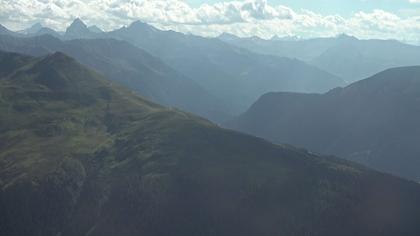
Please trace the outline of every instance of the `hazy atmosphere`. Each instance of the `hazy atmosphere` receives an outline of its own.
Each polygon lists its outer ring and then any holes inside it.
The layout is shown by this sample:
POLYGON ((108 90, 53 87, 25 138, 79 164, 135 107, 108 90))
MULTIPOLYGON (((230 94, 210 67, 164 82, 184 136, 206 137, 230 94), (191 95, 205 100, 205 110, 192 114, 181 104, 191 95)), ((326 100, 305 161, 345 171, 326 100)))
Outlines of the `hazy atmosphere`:
POLYGON ((237 236, 420 236, 420 1, 414 0, 248 0, 242 1, 198 0, 0 0, 0 236, 40 235, 45 236, 237 236))
POLYGON ((417 44, 420 33, 419 28, 420 2, 415 0, 315 0, 309 1, 297 0, 290 0, 282 1, 278 0, 212 1, 190 0, 90 0, 85 1, 73 0, 3 0, 0 9, 0 21, 12 29, 21 29, 38 22, 58 30, 63 30, 73 19, 78 17, 82 19, 89 25, 96 25, 108 30, 127 25, 134 20, 140 20, 163 29, 170 29, 199 35, 216 36, 223 32, 228 32, 242 37, 258 36, 264 38, 270 38, 274 36, 296 36, 304 38, 332 36, 343 33, 349 34, 362 38, 379 38, 388 39, 393 38, 417 44))

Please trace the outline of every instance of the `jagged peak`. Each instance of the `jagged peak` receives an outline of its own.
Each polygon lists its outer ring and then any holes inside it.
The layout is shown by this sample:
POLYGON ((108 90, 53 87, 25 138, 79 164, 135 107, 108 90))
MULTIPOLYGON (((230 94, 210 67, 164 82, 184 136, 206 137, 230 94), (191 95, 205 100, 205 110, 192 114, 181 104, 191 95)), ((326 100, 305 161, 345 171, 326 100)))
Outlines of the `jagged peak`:
POLYGON ((43 25, 41 23, 37 22, 38 23, 35 23, 31 26, 23 31, 23 32, 27 34, 31 34, 36 33, 43 28, 43 25))
POLYGON ((76 18, 72 23, 67 29, 67 32, 72 30, 87 29, 87 27, 85 23, 79 18, 76 18))
POLYGON ((73 22, 72 24, 79 25, 86 27, 86 25, 80 18, 76 18, 73 22))
POLYGON ((145 29, 154 31, 158 30, 153 26, 140 20, 137 20, 133 22, 129 25, 128 29, 145 29))
POLYGON ((87 25, 79 18, 76 18, 73 22, 66 30, 65 36, 70 39, 74 39, 90 37, 92 32, 88 29, 87 25))

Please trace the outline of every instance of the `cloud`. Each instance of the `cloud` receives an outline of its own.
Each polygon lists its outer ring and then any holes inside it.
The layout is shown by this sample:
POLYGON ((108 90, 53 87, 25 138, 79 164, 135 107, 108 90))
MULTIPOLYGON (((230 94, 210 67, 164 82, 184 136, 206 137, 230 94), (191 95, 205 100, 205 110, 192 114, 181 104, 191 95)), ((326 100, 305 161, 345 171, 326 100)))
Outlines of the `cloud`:
MULTIPOLYGON (((362 38, 396 38, 406 40, 413 40, 420 37, 420 18, 417 14, 405 15, 404 16, 378 9, 368 12, 358 12, 348 17, 343 17, 339 15, 325 15, 303 9, 295 10, 286 6, 269 4, 266 0, 224 1, 193 7, 183 0, 2 0, 0 7, 0 23, 15 29, 25 27, 36 22, 40 22, 47 26, 62 30, 75 18, 79 17, 90 25, 95 24, 107 30, 130 24, 133 20, 141 20, 152 24, 159 28, 175 30, 208 36, 215 36, 223 32, 227 32, 243 36, 257 36, 268 38, 274 35, 297 35, 303 37, 332 36, 342 33, 350 34, 362 38)), ((419 2, 420 0, 411 0, 411 2, 419 2)))

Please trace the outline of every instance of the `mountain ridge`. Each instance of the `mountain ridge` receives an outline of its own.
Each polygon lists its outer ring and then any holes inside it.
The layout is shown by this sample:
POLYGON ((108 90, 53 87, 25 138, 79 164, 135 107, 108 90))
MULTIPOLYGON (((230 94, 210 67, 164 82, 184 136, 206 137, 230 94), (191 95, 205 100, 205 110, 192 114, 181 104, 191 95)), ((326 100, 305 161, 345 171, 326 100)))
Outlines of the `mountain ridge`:
MULTIPOLYGON (((256 52, 266 54, 293 58, 297 58, 340 77, 349 82, 354 82, 373 75, 388 68, 404 66, 411 66, 420 64, 419 56, 420 54, 420 47, 403 43, 395 40, 384 40, 374 39, 364 40, 348 35, 343 34, 333 38, 317 38, 294 41, 282 40, 252 40, 244 38, 232 38, 225 42, 256 52)), ((221 40, 224 40, 222 36, 221 40)))
POLYGON ((277 143, 288 143, 293 145, 305 147, 314 152, 337 155, 351 160, 360 162, 374 168, 417 181, 419 180, 419 161, 417 157, 420 152, 413 140, 417 140, 420 135, 416 119, 420 118, 420 111, 416 108, 420 95, 420 66, 412 66, 389 69, 375 75, 370 78, 356 82, 344 88, 338 88, 324 94, 308 94, 270 93, 263 96, 245 113, 227 124, 227 126, 262 137, 277 143))
POLYGON ((193 79, 211 93, 222 99, 226 103, 230 103, 231 109, 236 113, 245 109, 263 93, 273 91, 323 92, 344 84, 343 80, 324 71, 300 61, 291 59, 257 54, 247 50, 235 47, 220 40, 191 35, 187 35, 173 31, 161 31, 150 25, 137 21, 126 27, 109 32, 107 36, 129 42, 136 46, 144 49, 150 53, 160 58, 169 65, 193 79))
POLYGON ((68 28, 67 28, 65 33, 64 36, 67 39, 77 39, 92 38, 96 38, 96 35, 101 33, 99 31, 99 33, 91 31, 88 27, 80 18, 76 18, 68 28))
POLYGON ((128 93, 126 89, 110 84, 97 73, 84 67, 61 52, 39 58, 0 52, 0 65, 7 61, 13 65, 16 60, 15 71, 5 71, 0 67, 0 89, 0 180, 0 233, 7 235, 85 235, 168 235, 271 235, 281 232, 285 235, 307 234, 318 235, 417 235, 420 231, 418 223, 420 188, 418 184, 373 171, 355 164, 330 157, 318 157, 305 151, 285 146, 274 145, 261 139, 220 128, 205 120, 184 112, 165 108, 128 93))
MULTIPOLYGON (((128 26, 110 32, 98 33, 87 32, 86 25, 80 21, 78 25, 83 24, 83 33, 77 34, 73 37, 59 37, 65 39, 99 39, 110 38, 125 41, 159 58, 166 64, 195 82, 227 107, 227 111, 217 111, 218 116, 229 116, 241 113, 260 96, 266 92, 277 91, 318 92, 324 92, 335 87, 344 85, 345 81, 340 78, 301 61, 267 55, 260 55, 244 49, 237 48, 219 40, 184 34, 173 31, 163 31, 141 21, 135 21, 128 26)), ((222 122, 227 119, 208 117, 215 121, 222 122)))
POLYGON ((63 41, 51 36, 45 35, 37 37, 27 38, 0 37, 0 49, 40 56, 56 51, 62 51, 76 58, 85 65, 89 66, 104 74, 109 80, 118 82, 145 97, 166 106, 172 106, 204 116, 217 122, 221 122, 231 115, 219 100, 189 78, 168 66, 159 59, 140 49, 126 42, 113 39, 86 39, 63 41), (196 100, 190 100, 193 96, 196 100))

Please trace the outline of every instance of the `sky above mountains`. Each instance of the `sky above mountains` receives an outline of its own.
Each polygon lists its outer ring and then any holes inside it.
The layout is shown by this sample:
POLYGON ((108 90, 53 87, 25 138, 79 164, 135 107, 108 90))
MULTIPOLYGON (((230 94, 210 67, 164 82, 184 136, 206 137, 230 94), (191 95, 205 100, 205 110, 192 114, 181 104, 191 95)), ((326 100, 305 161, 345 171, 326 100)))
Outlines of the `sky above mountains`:
MULTIPOLYGON (((416 2, 420 2, 420 0, 360 0, 290 0, 268 0, 269 5, 282 5, 287 6, 294 9, 306 9, 322 14, 339 14, 343 16, 349 16, 360 11, 371 11, 377 9, 381 9, 386 11, 397 12, 401 10, 407 9, 411 9, 416 2)), ((212 4, 220 2, 227 2, 229 1, 213 0, 187 0, 192 6, 197 7, 205 3, 212 4)))
POLYGON ((69 23, 78 17, 85 21, 89 25, 97 25, 105 30, 109 30, 129 24, 133 21, 140 20, 163 29, 169 29, 207 36, 215 36, 223 32, 233 33, 239 36, 256 36, 267 38, 274 36, 296 36, 307 38, 325 36, 333 36, 343 33, 349 34, 361 38, 376 38, 387 39, 392 38, 416 43, 420 37, 420 0, 283 0, 256 0, 234 1, 210 0, 87 0, 2 0, 0 7, 0 23, 14 30, 21 29, 38 22, 58 30, 64 30, 69 23))

